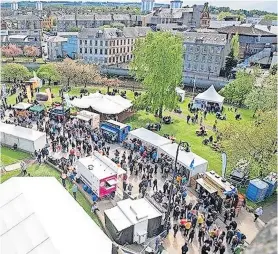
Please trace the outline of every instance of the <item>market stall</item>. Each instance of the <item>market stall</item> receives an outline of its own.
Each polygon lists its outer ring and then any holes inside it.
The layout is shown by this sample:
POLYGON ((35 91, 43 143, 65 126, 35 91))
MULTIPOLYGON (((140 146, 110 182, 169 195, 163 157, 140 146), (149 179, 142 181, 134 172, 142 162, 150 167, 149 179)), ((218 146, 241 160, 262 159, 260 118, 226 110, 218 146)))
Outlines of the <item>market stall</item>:
POLYGON ((127 136, 131 129, 132 128, 128 125, 112 120, 108 120, 101 123, 100 127, 104 135, 104 137, 111 137, 111 141, 112 140, 119 142, 122 142, 127 136))
POLYGON ((30 106, 29 111, 34 113, 36 120, 40 118, 40 117, 44 115, 45 109, 46 108, 42 105, 35 105, 31 107, 30 106))
POLYGON ((134 139, 134 138, 138 139, 142 141, 144 145, 148 145, 158 148, 164 145, 170 144, 173 142, 169 139, 165 138, 160 135, 156 133, 151 131, 144 128, 139 128, 129 132, 128 138, 130 139, 134 139))
POLYGON ((147 200, 142 198, 135 200, 128 199, 117 202, 117 206, 107 210, 106 209, 104 213, 105 219, 105 226, 109 231, 113 239, 119 244, 123 245, 126 243, 130 244, 135 243, 141 244, 145 242, 149 238, 158 235, 162 220, 162 214, 147 200))
POLYGON ((99 128, 100 120, 100 115, 95 113, 84 110, 78 112, 76 116, 74 117, 82 121, 87 122, 88 122, 93 129, 99 128))
POLYGON ((125 174, 126 171, 117 166, 115 163, 108 158, 96 152, 92 156, 79 159, 76 164, 77 172, 81 179, 99 198, 116 193, 117 187, 118 184, 122 186, 122 183, 118 182, 119 176, 125 174))
POLYGON ((28 110, 32 105, 33 104, 27 103, 26 103, 23 102, 19 103, 11 107, 15 110, 15 115, 18 116, 20 116, 27 117, 29 113, 28 110))
MULTIPOLYGON (((197 175, 197 174, 206 172, 206 171, 208 167, 208 161, 199 156, 192 152, 187 152, 183 150, 180 150, 178 156, 178 164, 186 168, 184 173, 187 179, 189 179, 188 184, 190 181, 191 177, 197 175)), ((159 147, 159 151, 165 153, 173 159, 175 159, 178 146, 178 144, 177 143, 174 143, 170 144, 166 144, 159 147)))
POLYGON ((16 144, 18 148, 22 150, 27 152, 34 153, 35 150, 38 150, 44 148, 46 144, 46 133, 37 131, 32 129, 22 127, 8 124, 0 123, 1 143, 2 144, 13 147, 16 144))
POLYGON ((199 108, 203 109, 209 104, 211 104, 218 105, 220 109, 223 105, 224 99, 224 97, 218 94, 213 85, 206 90, 206 91, 202 93, 200 93, 194 98, 193 107, 194 108, 199 108))
POLYGON ((54 106, 54 107, 50 109, 49 114, 50 119, 58 120, 59 121, 65 118, 69 118, 70 116, 70 108, 64 107, 60 105, 58 105, 54 106))
POLYGON ((124 98, 119 95, 106 95, 96 92, 98 93, 91 94, 87 96, 83 96, 82 98, 76 98, 70 103, 74 106, 81 109, 84 109, 100 114, 101 120, 105 120, 109 119, 114 118, 120 121, 124 121, 123 120, 131 115, 132 111, 131 112, 132 102, 129 100, 124 98))
POLYGON ((185 99, 185 91, 180 88, 181 87, 176 87, 175 90, 177 94, 180 98, 180 102, 183 102, 185 99))

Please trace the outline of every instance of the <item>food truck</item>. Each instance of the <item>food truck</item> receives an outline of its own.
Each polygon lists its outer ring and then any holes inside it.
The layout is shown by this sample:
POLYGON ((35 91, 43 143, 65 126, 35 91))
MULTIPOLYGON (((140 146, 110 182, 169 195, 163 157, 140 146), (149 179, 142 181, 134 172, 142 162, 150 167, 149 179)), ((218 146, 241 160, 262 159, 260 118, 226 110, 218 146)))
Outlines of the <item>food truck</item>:
POLYGON ((85 110, 81 110, 83 111, 78 112, 76 116, 74 117, 82 121, 89 122, 89 123, 92 127, 94 129, 99 128, 100 120, 100 115, 96 113, 90 112, 85 110))
POLYGON ((128 125, 112 120, 108 120, 101 123, 101 128, 102 132, 108 135, 112 136, 112 139, 118 142, 120 142, 124 141, 128 134, 131 129, 132 128, 128 125))
POLYGON ((112 161, 108 158, 102 155, 97 152, 95 152, 91 157, 80 158, 77 162, 76 166, 77 170, 77 174, 79 175, 81 180, 100 198, 110 195, 114 195, 116 193, 118 181, 118 176, 123 173, 127 173, 119 167, 112 161))

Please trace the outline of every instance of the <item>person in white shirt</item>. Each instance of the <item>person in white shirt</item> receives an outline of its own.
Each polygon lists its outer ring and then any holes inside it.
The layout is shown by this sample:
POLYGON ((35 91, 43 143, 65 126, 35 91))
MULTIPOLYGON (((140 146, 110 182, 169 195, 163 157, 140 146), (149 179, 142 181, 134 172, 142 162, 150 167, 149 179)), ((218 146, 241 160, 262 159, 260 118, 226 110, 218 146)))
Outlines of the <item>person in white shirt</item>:
POLYGON ((262 215, 263 214, 263 210, 262 207, 260 207, 256 209, 254 215, 255 216, 254 223, 258 218, 258 217, 262 215))

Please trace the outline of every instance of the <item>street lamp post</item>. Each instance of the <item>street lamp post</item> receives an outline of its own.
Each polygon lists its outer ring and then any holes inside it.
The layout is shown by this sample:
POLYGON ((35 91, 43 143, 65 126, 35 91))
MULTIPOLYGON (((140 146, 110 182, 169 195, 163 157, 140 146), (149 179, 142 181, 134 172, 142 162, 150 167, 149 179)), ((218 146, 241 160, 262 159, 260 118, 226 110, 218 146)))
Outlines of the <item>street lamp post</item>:
POLYGON ((177 170, 177 164, 179 152, 181 147, 183 147, 186 152, 190 152, 190 147, 188 142, 184 141, 180 141, 179 143, 176 151, 176 155, 174 165, 174 169, 172 178, 171 183, 170 189, 170 193, 167 210, 165 217, 164 226, 164 230, 167 230, 168 224, 168 222, 170 218, 171 208, 170 210, 171 203, 173 196, 173 189, 174 185, 175 177, 177 170))

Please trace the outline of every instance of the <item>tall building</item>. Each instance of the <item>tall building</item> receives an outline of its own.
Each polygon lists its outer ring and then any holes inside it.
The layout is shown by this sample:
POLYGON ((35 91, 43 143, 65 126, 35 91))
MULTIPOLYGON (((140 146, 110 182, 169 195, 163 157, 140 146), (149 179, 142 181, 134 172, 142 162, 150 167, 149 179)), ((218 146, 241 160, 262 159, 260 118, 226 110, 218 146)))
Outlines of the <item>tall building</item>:
POLYGON ((146 13, 151 12, 153 10, 154 4, 154 0, 141 0, 141 12, 146 13))
POLYGON ((15 1, 13 1, 11 5, 11 10, 15 11, 18 10, 18 3, 15 1))
POLYGON ((171 9, 182 8, 182 3, 184 3, 180 0, 174 0, 170 2, 170 7, 171 9))
POLYGON ((43 9, 43 7, 42 2, 38 1, 40 2, 36 2, 36 8, 37 10, 42 11, 43 9))

